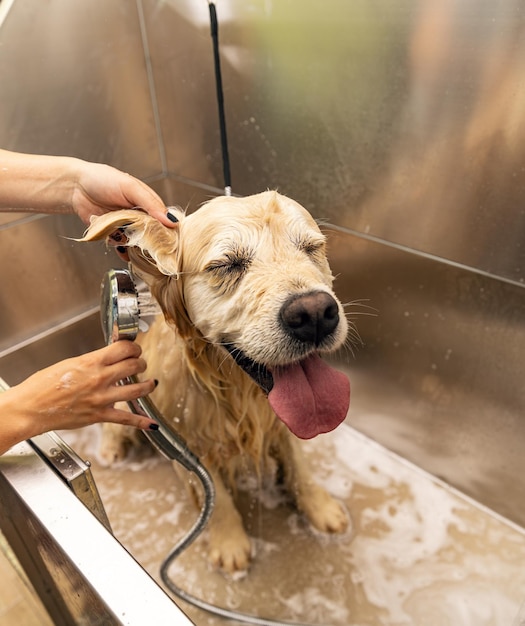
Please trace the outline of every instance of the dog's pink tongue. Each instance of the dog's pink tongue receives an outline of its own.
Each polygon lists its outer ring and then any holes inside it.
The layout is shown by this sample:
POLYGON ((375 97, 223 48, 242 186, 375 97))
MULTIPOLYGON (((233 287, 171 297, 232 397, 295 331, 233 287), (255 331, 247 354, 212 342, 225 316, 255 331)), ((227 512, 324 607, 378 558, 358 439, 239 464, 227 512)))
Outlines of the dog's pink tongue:
POLYGON ((328 432, 336 428, 346 417, 350 401, 350 384, 348 378, 340 372, 332 368, 316 354, 296 364, 278 368, 272 371, 274 385, 268 397, 269 403, 276 414, 298 438, 309 439, 319 434, 328 432))

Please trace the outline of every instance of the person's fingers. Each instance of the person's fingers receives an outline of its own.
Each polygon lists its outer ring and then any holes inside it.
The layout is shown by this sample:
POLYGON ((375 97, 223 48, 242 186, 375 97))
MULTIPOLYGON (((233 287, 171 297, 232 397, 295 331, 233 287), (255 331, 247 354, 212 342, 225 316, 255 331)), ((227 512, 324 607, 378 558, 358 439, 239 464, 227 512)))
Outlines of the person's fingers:
POLYGON ((176 227, 178 220, 174 221, 169 212, 165 208, 161 211, 155 210, 148 211, 149 214, 156 219, 165 226, 172 228, 176 227))
POLYGON ((100 357, 102 365, 112 365, 120 362, 126 359, 130 359, 138 358, 142 352, 140 345, 134 342, 127 340, 120 340, 96 351, 93 354, 100 357))
POLYGON ((101 421, 114 423, 122 425, 132 426, 144 430, 158 430, 158 425, 155 421, 143 416, 138 415, 125 410, 118 409, 111 407, 107 407, 100 415, 101 421))
POLYGON ((141 358, 128 358, 110 366, 107 373, 110 384, 114 384, 125 378, 145 372, 147 366, 145 360, 141 358))
POLYGON ((111 393, 113 403, 114 402, 134 400, 138 398, 143 397, 153 392, 157 385, 156 381, 152 379, 144 381, 116 386, 111 393))
POLYGON ((143 373, 147 367, 146 361, 140 357, 142 350, 140 346, 134 342, 126 340, 120 340, 87 356, 94 361, 95 370, 98 361, 99 366, 97 380, 97 385, 105 404, 110 404, 120 400, 133 399, 149 393, 155 388, 152 380, 142 381, 123 386, 118 385, 119 382, 130 377, 143 373), (115 392, 119 389, 127 389, 125 396, 120 392, 115 392))
POLYGON ((141 181, 130 176, 128 176, 126 185, 124 191, 126 197, 132 206, 136 208, 140 208, 166 226, 172 228, 177 224, 168 217, 167 208, 158 194, 150 187, 141 181))

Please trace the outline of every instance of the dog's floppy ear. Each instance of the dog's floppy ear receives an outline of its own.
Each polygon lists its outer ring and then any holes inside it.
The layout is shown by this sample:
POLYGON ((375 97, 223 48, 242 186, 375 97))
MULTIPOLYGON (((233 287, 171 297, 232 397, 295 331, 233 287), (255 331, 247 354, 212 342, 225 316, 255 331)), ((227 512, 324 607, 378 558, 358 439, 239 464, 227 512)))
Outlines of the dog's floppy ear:
MULTIPOLYGON (((137 210, 121 210, 106 213, 101 216, 93 217, 90 225, 80 241, 94 241, 108 238, 118 231, 122 231, 124 235, 122 245, 128 246, 133 261, 141 258, 137 265, 144 271, 158 277, 158 273, 168 276, 178 275, 179 269, 179 227, 167 228, 156 219, 144 212, 137 210)), ((169 211, 176 215, 179 221, 185 217, 183 211, 172 207, 169 211)))
POLYGON ((184 212, 177 208, 170 208, 170 212, 177 217, 179 223, 173 228, 167 228, 156 219, 139 210, 122 210, 110 212, 94 218, 80 241, 93 241, 111 238, 115 243, 117 230, 122 240, 116 243, 127 247, 130 260, 134 270, 145 280, 160 305, 166 319, 173 322, 182 336, 190 338, 195 332, 186 310, 183 291, 183 280, 179 280, 181 269, 180 226, 184 218, 184 212))

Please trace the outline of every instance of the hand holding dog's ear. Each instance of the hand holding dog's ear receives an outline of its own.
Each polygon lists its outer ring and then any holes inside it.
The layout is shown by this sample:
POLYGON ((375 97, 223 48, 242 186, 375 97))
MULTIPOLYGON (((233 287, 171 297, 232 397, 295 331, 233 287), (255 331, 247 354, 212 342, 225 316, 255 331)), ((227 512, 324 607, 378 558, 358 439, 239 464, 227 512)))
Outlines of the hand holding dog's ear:
POLYGON ((140 209, 153 217, 166 227, 173 228, 174 221, 168 216, 167 209, 160 197, 147 185, 136 178, 108 165, 94 163, 71 157, 24 154, 0 149, 0 160, 2 164, 0 186, 0 209, 15 210, 43 213, 76 213, 85 224, 89 224, 91 217, 121 209, 140 209))
POLYGON ((160 197, 147 185, 134 177, 107 165, 78 161, 79 165, 75 188, 72 195, 72 201, 73 209, 84 223, 89 224, 91 216, 102 215, 107 212, 122 209, 132 209, 139 208, 156 219, 166 227, 174 227, 174 223, 160 197))

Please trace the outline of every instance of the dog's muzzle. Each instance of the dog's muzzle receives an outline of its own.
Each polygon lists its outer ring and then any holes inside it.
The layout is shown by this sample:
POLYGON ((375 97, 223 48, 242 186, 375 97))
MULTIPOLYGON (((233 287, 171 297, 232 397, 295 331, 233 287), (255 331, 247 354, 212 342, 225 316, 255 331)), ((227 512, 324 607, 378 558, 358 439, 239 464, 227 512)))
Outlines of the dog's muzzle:
MULTIPOLYGON (((322 291, 315 291, 304 294, 296 294, 286 300, 279 311, 279 322, 293 349, 293 361, 297 361, 303 358, 308 354, 323 347, 323 343, 330 339, 339 324, 339 311, 337 302, 329 293, 322 291)), ((269 394, 274 385, 273 375, 267 367, 250 359, 245 353, 232 343, 226 343, 224 346, 240 368, 247 373, 265 393, 269 394)))
POLYGON ((284 302, 279 313, 279 322, 289 344, 290 354, 295 353, 289 363, 270 368, 254 361, 232 343, 223 344, 239 367, 244 370, 267 395, 270 405, 276 414, 297 437, 308 439, 335 428, 345 419, 350 400, 350 387, 348 379, 344 374, 332 368, 320 358, 319 351, 328 350, 333 340, 340 322, 338 302, 328 293, 323 291, 314 291, 304 294, 294 295, 284 302))

